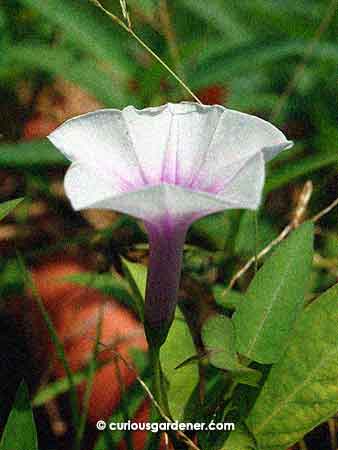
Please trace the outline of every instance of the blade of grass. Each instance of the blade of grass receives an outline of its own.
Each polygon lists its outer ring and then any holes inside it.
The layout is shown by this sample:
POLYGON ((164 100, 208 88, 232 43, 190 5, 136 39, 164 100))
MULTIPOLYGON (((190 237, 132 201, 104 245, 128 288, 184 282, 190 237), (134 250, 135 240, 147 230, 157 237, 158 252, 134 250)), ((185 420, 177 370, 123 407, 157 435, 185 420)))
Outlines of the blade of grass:
POLYGON ((77 429, 79 414, 77 394, 73 374, 68 362, 63 345, 58 336, 51 319, 37 290, 30 274, 27 269, 22 256, 17 251, 17 259, 23 278, 25 284, 31 291, 34 299, 39 309, 47 327, 51 339, 56 351, 57 355, 61 362, 65 371, 68 380, 70 393, 70 403, 72 415, 72 418, 74 429, 77 429))
POLYGON ((5 143, 0 145, 0 168, 26 168, 36 166, 48 166, 48 165, 61 167, 67 165, 67 161, 60 153, 55 150, 50 142, 46 139, 41 139, 28 142, 10 143, 5 143))
MULTIPOLYGON (((124 422, 126 422, 130 419, 128 411, 128 405, 126 402, 125 396, 126 392, 126 387, 120 368, 118 359, 115 356, 114 361, 115 369, 117 377, 118 382, 121 387, 121 394, 120 407, 124 422)), ((133 450, 133 448, 131 434, 128 430, 124 434, 124 438, 126 442, 127 450, 133 450)))
MULTIPOLYGON (((69 380, 65 377, 52 382, 45 386, 41 387, 39 391, 36 394, 32 402, 33 407, 39 407, 44 405, 59 396, 69 391, 69 380)), ((76 386, 84 382, 88 379, 88 373, 90 369, 90 360, 89 363, 81 370, 73 374, 73 379, 76 386)), ((96 370, 100 369, 113 361, 111 357, 110 359, 103 361, 96 361, 96 370)))
POLYGON ((79 424, 78 429, 76 434, 74 450, 81 450, 81 445, 85 430, 88 413, 91 394, 97 365, 96 363, 99 352, 99 346, 101 337, 102 325, 104 310, 104 303, 102 302, 99 309, 96 330, 95 340, 92 354, 91 358, 89 362, 89 368, 87 377, 86 382, 86 387, 83 400, 82 409, 82 413, 79 420, 79 424))
MULTIPOLYGON (((69 381, 67 377, 57 380, 47 385, 37 392, 34 398, 32 403, 34 407, 40 407, 44 405, 60 395, 61 395, 69 391, 69 381)), ((88 373, 89 368, 88 367, 84 370, 75 373, 73 377, 75 386, 83 382, 88 378, 88 373)))
POLYGON ((22 197, 20 198, 14 199, 0 204, 0 220, 1 220, 9 214, 12 210, 16 208, 16 206, 24 200, 24 198, 22 197))

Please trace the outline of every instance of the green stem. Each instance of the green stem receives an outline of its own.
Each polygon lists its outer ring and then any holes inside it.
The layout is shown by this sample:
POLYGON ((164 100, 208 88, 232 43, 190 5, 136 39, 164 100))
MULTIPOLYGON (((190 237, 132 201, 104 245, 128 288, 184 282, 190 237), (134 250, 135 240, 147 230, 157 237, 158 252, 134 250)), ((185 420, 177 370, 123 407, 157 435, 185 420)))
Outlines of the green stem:
POLYGON ((170 417, 168 402, 166 391, 164 384, 163 372, 162 372, 160 360, 160 348, 153 346, 149 343, 149 354, 150 364, 152 375, 152 393, 155 399, 158 403, 165 414, 170 417))
POLYGON ((182 79, 163 61, 150 47, 148 47, 146 43, 131 29, 129 29, 129 32, 140 44, 142 46, 163 66, 190 95, 200 104, 202 104, 202 103, 199 99, 192 91, 182 79))
POLYGON ((255 253, 254 258, 255 256, 254 266, 255 274, 257 273, 258 267, 258 240, 259 236, 258 225, 258 213, 256 210, 254 213, 254 227, 255 231, 254 233, 255 249, 255 253))
POLYGON ((139 44, 159 62, 176 80, 192 97, 197 102, 202 105, 202 103, 199 99, 179 76, 161 59, 144 41, 134 32, 132 28, 125 23, 120 19, 105 8, 103 6, 98 0, 89 0, 93 3, 106 14, 115 22, 131 35, 139 44))

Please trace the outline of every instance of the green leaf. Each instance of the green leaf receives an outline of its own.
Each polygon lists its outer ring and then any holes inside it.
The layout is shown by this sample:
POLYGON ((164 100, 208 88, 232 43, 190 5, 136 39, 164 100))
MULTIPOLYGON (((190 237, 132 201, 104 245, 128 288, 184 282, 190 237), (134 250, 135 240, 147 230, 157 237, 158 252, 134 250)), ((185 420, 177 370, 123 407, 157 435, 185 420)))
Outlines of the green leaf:
POLYGON ((18 449, 31 450, 38 450, 38 445, 37 434, 32 409, 30 403, 28 390, 24 381, 20 385, 16 395, 15 401, 7 421, 0 443, 0 450, 14 450, 18 449))
POLYGON ((255 436, 261 450, 273 450, 290 446, 301 439, 308 432, 335 414, 338 409, 338 391, 337 387, 338 371, 338 329, 337 325, 338 315, 338 285, 335 285, 306 308, 298 320, 296 326, 288 345, 288 350, 277 364, 273 366, 258 398, 247 420, 247 424, 255 436))
POLYGON ((16 206, 24 200, 24 198, 18 198, 0 204, 0 220, 1 220, 9 214, 12 210, 16 208, 16 206))
POLYGON ((257 244, 257 251, 259 252, 275 238, 277 237, 277 234, 271 223, 263 217, 258 217, 258 229, 257 242, 255 245, 255 212, 247 210, 243 213, 235 240, 235 248, 234 250, 236 254, 246 256, 246 257, 255 255, 255 248, 257 244))
POLYGON ((338 234, 335 230, 330 232, 326 232, 324 237, 323 235, 323 248, 322 253, 324 257, 328 258, 337 259, 338 262, 338 234))
POLYGON ((208 356, 208 354, 204 352, 204 353, 200 355, 198 354, 192 356, 187 359, 179 364, 177 367, 175 367, 176 370, 191 364, 197 364, 202 361, 206 359, 208 356))
POLYGON ((227 317, 223 315, 214 315, 205 322, 202 329, 202 338, 204 345, 209 353, 209 360, 214 366, 222 369, 233 370, 238 369, 240 366, 237 358, 235 340, 235 332, 232 321, 227 317))
POLYGON ((243 424, 239 425, 236 424, 236 429, 230 433, 229 437, 226 441, 224 445, 222 446, 221 450, 246 450, 255 449, 256 447, 254 439, 250 433, 243 424))
POLYGON ((169 383, 169 387, 167 391, 170 411, 174 419, 179 420, 183 418, 186 405, 198 382, 198 366, 194 364, 189 364, 177 369, 175 368, 196 353, 196 350, 188 327, 185 321, 177 314, 170 329, 168 336, 160 351, 160 358, 163 372, 169 383))
POLYGON ((220 284, 215 284, 212 288, 213 293, 215 298, 216 304, 222 308, 227 311, 235 311, 244 297, 244 295, 238 291, 230 290, 226 287, 220 284))
POLYGON ((197 385, 185 408, 184 421, 189 422, 201 422, 210 417, 210 411, 214 411, 218 404, 223 401, 230 386, 232 381, 225 373, 214 369, 213 372, 213 376, 207 376, 205 380, 205 395, 203 405, 201 405, 199 385, 197 385))
POLYGON ((231 375, 232 377, 237 383, 255 387, 259 386, 259 383, 262 377, 262 373, 258 370, 248 367, 243 367, 237 370, 231 371, 231 375))
POLYGON ((147 267, 141 264, 131 262, 123 258, 122 257, 123 269, 124 273, 128 281, 132 291, 134 293, 134 297, 136 304, 139 316, 143 323, 144 317, 144 303, 146 290, 147 274, 147 267))
POLYGON ((235 346, 235 333, 232 321, 227 317, 223 315, 215 315, 206 321, 202 329, 202 339, 208 355, 211 364, 218 368, 230 371, 232 379, 237 381, 238 383, 245 384, 252 386, 257 386, 262 374, 258 371, 242 365, 239 361, 235 346))
POLYGON ((67 164, 67 161, 60 152, 58 152, 52 144, 47 139, 39 140, 22 143, 0 144, 0 167, 13 168, 39 166, 54 165, 62 166, 67 164))
POLYGON ((141 264, 131 262, 125 259, 123 259, 123 264, 125 269, 127 269, 128 273, 132 278, 131 278, 134 282, 140 296, 144 299, 145 299, 146 286, 147 272, 147 267, 141 264))
POLYGON ((249 287, 245 297, 236 311, 233 318, 236 332, 237 351, 247 357, 264 364, 276 363, 284 352, 289 334, 293 327, 295 320, 303 305, 306 288, 310 273, 313 255, 313 223, 305 223, 296 230, 283 242, 278 247, 258 272, 249 287))

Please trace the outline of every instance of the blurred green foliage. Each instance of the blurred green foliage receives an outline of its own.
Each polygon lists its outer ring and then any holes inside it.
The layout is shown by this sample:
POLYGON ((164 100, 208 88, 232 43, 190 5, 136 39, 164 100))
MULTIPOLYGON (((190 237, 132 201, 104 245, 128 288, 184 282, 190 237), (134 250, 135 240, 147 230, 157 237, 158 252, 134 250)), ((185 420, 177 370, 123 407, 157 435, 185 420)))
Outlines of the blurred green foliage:
MULTIPOLYGON (((130 0, 129 5, 134 29, 154 51, 178 72, 196 92, 211 86, 217 86, 225 90, 218 100, 232 108, 258 113, 265 118, 273 117, 297 143, 295 150, 282 158, 286 159, 281 167, 274 161, 275 169, 268 180, 268 189, 274 189, 324 167, 337 166, 337 141, 338 133, 335 121, 337 98, 336 69, 338 61, 338 50, 336 44, 337 15, 328 0, 305 1, 259 0, 232 1, 216 0, 207 2, 192 0, 172 0, 168 6, 169 24, 163 19, 163 2, 156 0, 130 0), (306 65, 285 103, 282 94, 305 58, 306 65)), ((0 90, 11 99, 16 96, 18 83, 24 81, 36 84, 52 81, 56 76, 76 83, 107 107, 121 107, 131 103, 140 107, 188 98, 186 94, 173 78, 129 35, 90 2, 77 0, 14 0, 0 5, 0 50, 2 57, 0 68, 0 90)), ((53 164, 60 161, 48 144, 37 143, 23 148, 3 147, 0 151, 0 166, 29 164, 22 155, 29 155, 30 164, 53 164)), ((103 4, 116 15, 121 16, 119 1, 107 0, 103 4)))
MULTIPOLYGON (((236 108, 270 111, 299 63, 327 11, 328 0, 305 1, 257 0, 235 1, 215 0, 207 2, 192 0, 173 0, 169 5, 172 27, 175 33, 180 59, 180 68, 189 85, 196 89, 217 83, 227 87, 229 94, 227 105, 236 108)), ((70 0, 14 0, 1 6, 1 52, 3 56, 0 74, 2 84, 14 88, 19 79, 35 76, 40 72, 52 77, 57 75, 79 84, 100 99, 105 106, 120 107, 130 102, 143 106, 182 97, 181 89, 155 61, 146 56, 133 39, 88 1, 70 0), (137 81, 138 87, 137 92, 130 92, 130 81, 137 81), (163 79, 170 84, 163 93, 163 79)), ((338 61, 338 52, 335 40, 335 24, 331 23, 314 46, 311 59, 307 65, 304 76, 289 101, 282 120, 295 114, 299 117, 304 113, 311 117, 326 111, 333 124, 335 103, 334 94, 336 87, 335 67, 338 61), (312 106, 319 101, 315 113, 312 106)), ((134 28, 151 47, 165 60, 174 65, 166 38, 166 32, 160 18, 161 2, 156 0, 129 1, 134 28)), ((120 16, 119 2, 115 0, 103 2, 108 9, 120 16)))

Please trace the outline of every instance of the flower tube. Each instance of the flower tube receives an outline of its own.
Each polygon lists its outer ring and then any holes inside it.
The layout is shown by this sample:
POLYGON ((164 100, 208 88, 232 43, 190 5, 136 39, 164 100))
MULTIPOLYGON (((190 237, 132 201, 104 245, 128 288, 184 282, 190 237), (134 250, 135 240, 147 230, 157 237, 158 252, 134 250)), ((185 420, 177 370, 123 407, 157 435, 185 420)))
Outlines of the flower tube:
POLYGON ((149 237, 150 255, 145 304, 145 324, 148 340, 157 339, 159 346, 163 343, 172 322, 177 299, 184 242, 188 228, 196 220, 211 213, 236 208, 256 209, 260 204, 265 176, 265 163, 280 152, 292 146, 283 133, 271 124, 257 117, 218 106, 205 106, 189 102, 139 109, 129 106, 122 110, 108 109, 100 110, 70 119, 49 135, 49 139, 72 163, 65 176, 65 191, 75 210, 93 208, 110 209, 133 216, 143 221, 149 237))

